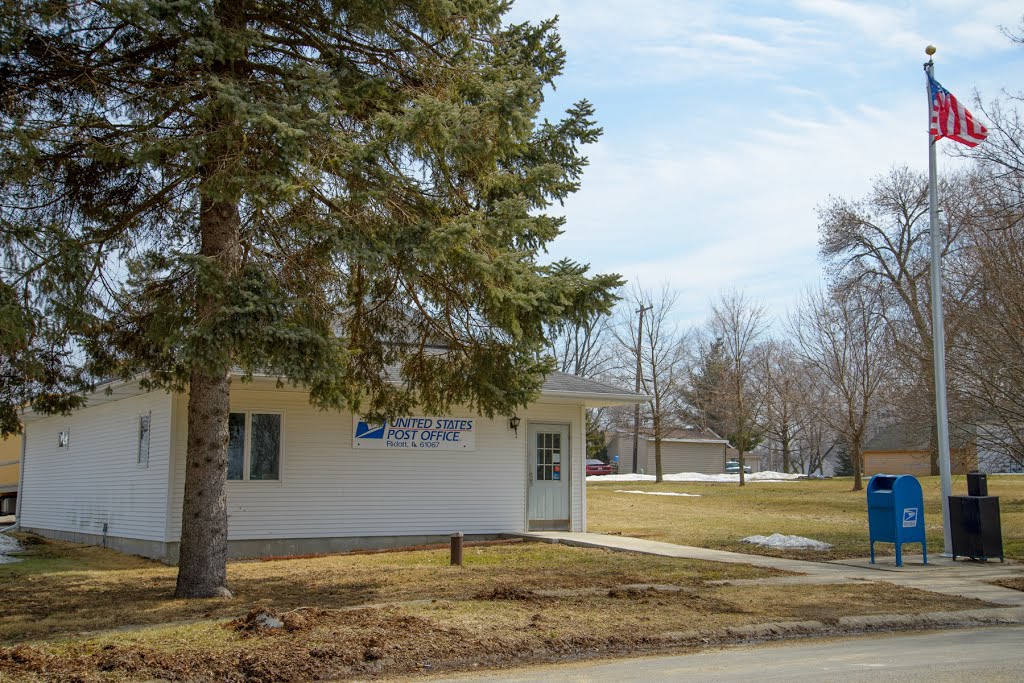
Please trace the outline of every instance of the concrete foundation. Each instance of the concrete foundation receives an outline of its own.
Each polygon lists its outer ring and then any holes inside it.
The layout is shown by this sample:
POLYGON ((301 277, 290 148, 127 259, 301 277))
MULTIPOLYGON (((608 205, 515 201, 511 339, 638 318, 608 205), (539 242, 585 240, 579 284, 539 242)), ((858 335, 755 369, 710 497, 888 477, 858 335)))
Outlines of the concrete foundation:
POLYGON ((128 554, 164 561, 167 553, 167 543, 157 541, 111 536, 106 536, 89 533, 22 527, 22 531, 36 534, 48 538, 104 547, 128 554))
MULTIPOLYGON (((228 558, 235 559, 350 552, 361 550, 388 549, 422 545, 441 544, 448 546, 450 534, 440 535, 420 535, 396 536, 308 538, 231 540, 228 544, 228 558)), ((26 528, 22 530, 49 538, 106 547, 121 552, 157 560, 172 565, 178 562, 179 542, 164 542, 35 528, 26 528)), ((465 541, 496 540, 507 536, 502 534, 465 535, 465 541)))

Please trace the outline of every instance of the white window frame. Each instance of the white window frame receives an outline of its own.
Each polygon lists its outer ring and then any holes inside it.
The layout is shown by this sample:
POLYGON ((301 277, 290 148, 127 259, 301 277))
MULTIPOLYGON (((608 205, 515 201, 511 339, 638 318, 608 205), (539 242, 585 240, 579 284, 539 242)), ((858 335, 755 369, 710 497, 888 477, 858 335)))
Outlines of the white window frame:
POLYGON ((58 438, 57 449, 58 452, 63 451, 66 453, 70 453, 71 448, 70 439, 70 427, 69 425, 58 431, 57 440, 58 438))
POLYGON ((239 479, 227 479, 228 485, 279 485, 283 483, 284 479, 285 427, 285 415, 283 410, 256 409, 252 410, 230 410, 228 414, 245 414, 245 424, 243 446, 243 477, 239 479), (250 479, 252 414, 266 415, 276 415, 280 417, 280 434, 278 458, 278 479, 250 479))

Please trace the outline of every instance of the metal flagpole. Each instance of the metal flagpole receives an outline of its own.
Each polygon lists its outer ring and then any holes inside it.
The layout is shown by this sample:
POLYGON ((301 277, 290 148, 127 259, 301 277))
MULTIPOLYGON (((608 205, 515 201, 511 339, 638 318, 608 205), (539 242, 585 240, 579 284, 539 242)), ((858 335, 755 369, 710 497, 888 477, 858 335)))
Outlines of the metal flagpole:
MULTIPOLYGON (((931 296, 932 300, 934 379, 936 410, 938 460, 941 483, 941 503, 943 522, 944 547, 943 556, 952 556, 952 551, 949 506, 951 492, 950 456, 946 396, 945 347, 942 296, 941 251, 941 234, 938 215, 936 143, 935 136, 929 132, 929 197, 931 264, 931 296)), ((927 89, 928 93, 929 127, 933 105, 931 82, 934 78, 934 64, 931 57, 936 51, 935 46, 925 48, 930 60, 924 65, 928 78, 927 89)))

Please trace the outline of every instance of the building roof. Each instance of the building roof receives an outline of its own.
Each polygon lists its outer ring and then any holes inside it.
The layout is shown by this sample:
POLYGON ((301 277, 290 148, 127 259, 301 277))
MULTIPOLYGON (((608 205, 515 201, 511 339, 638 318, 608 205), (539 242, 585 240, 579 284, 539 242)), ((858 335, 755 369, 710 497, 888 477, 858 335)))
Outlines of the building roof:
MULTIPOLYGON (((683 428, 675 428, 666 431, 662 436, 662 441, 673 442, 694 442, 724 444, 728 443, 728 441, 709 429, 683 428)), ((649 430, 642 430, 641 434, 645 440, 652 441, 656 438, 652 435, 649 430)), ((631 436, 632 432, 620 432, 627 436, 631 436)))
POLYGON ((722 437, 710 429, 684 428, 676 428, 667 431, 662 438, 693 440, 702 440, 723 441, 722 437))
POLYGON ((588 398, 592 400, 605 400, 612 401, 600 405, 611 405, 629 403, 639 403, 647 400, 651 397, 594 380, 556 371, 547 376, 542 386, 541 393, 542 397, 588 398))
MULTIPOLYGON (((930 446, 930 426, 923 426, 901 423, 897 423, 880 429, 865 445, 863 450, 877 452, 900 451, 928 451, 930 446)), ((968 431, 962 428, 951 427, 950 434, 950 446, 955 449, 964 448, 972 444, 974 440, 973 435, 968 431)))
MULTIPOLYGON (((545 380, 542 386, 540 399, 555 402, 582 404, 586 407, 597 407, 641 403, 651 397, 593 380, 581 378, 564 372, 553 372, 545 380)), ((97 405, 147 393, 139 385, 138 381, 113 380, 99 385, 88 395, 90 405, 97 405)), ((276 388, 278 377, 268 375, 255 375, 252 384, 271 382, 271 387, 276 388)), ((31 422, 48 416, 28 409, 23 416, 24 421, 31 422)))

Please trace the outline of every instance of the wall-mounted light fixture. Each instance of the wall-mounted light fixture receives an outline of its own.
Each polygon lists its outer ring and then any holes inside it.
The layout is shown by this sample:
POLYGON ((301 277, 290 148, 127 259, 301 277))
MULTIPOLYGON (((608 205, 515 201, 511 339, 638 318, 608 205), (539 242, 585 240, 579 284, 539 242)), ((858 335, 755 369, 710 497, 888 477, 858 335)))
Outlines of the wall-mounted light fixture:
POLYGON ((509 428, 513 429, 517 437, 518 435, 518 428, 521 423, 521 419, 517 416, 512 416, 514 417, 509 418, 509 428))

